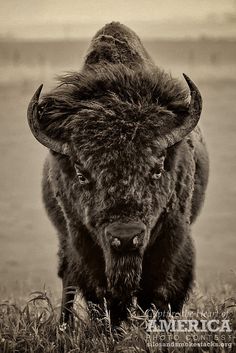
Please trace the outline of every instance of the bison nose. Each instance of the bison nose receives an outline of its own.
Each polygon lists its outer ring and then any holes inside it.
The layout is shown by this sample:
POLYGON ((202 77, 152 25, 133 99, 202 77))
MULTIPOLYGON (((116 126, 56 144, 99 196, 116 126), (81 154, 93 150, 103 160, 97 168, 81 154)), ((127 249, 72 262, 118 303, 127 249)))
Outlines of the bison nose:
POLYGON ((143 245, 144 238, 146 230, 146 226, 141 222, 135 222, 125 223, 115 222, 106 227, 105 232, 106 236, 108 239, 112 248, 115 250, 120 251, 122 250, 127 251, 137 250, 139 248, 143 245))

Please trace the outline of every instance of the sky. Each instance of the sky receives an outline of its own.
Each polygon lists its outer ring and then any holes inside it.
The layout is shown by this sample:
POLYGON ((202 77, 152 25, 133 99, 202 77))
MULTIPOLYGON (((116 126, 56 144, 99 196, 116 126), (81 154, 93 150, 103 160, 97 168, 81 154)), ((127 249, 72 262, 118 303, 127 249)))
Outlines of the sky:
POLYGON ((25 36, 44 36, 46 32, 48 36, 56 36, 56 31, 69 36, 73 34, 73 27, 81 28, 80 36, 90 36, 90 32, 96 26, 102 25, 113 20, 117 20, 128 25, 134 23, 140 26, 145 23, 143 30, 146 35, 151 34, 154 24, 169 26, 175 25, 179 26, 183 23, 197 23, 201 22, 210 23, 222 23, 228 15, 236 15, 236 0, 128 0, 62 0, 58 1, 54 0, 0 0, 1 11, 0 12, 0 35, 25 36))

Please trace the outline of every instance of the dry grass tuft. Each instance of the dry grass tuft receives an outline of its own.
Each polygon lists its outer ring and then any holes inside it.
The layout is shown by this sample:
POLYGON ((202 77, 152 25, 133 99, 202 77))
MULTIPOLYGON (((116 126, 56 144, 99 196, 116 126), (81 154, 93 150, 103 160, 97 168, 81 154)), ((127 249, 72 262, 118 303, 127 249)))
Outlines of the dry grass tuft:
POLYGON ((147 328, 150 318, 155 319, 158 313, 154 307, 148 314, 132 309, 128 322, 122 324, 119 329, 112 329, 110 322, 109 313, 106 309, 101 312, 101 308, 93 307, 93 317, 100 317, 91 319, 92 316, 81 315, 75 312, 75 324, 73 330, 67 324, 59 324, 58 317, 58 308, 54 306, 51 298, 44 292, 34 292, 31 299, 23 306, 5 301, 0 304, 0 353, 56 353, 60 352, 73 353, 77 352, 90 353, 140 353, 147 352, 151 353, 158 352, 234 352, 235 347, 231 346, 223 348, 222 343, 228 342, 232 344, 236 337, 236 301, 233 288, 229 285, 223 285, 215 292, 203 293, 196 288, 189 301, 185 306, 182 314, 178 318, 174 317, 169 313, 168 317, 169 321, 181 319, 194 320, 220 320, 225 319, 229 320, 231 333, 218 332, 214 333, 204 332, 204 340, 201 332, 188 332, 188 342, 197 342, 216 343, 218 347, 189 347, 182 348, 175 346, 173 342, 186 342, 186 332, 179 332, 177 339, 174 332, 165 334, 165 339, 160 339, 164 334, 156 332, 148 333, 147 328), (162 342, 163 346, 159 346, 156 342, 162 342), (163 347, 169 343, 170 347, 163 347))

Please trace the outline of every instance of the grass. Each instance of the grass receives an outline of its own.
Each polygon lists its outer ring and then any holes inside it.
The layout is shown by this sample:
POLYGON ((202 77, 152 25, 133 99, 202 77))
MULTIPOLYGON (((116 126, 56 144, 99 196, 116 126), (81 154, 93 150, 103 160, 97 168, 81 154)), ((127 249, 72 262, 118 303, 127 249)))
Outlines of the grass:
POLYGON ((233 342, 236 337, 236 301, 234 288, 230 285, 219 285, 213 290, 202 292, 199 288, 195 288, 188 302, 184 307, 183 313, 178 317, 174 317, 169 314, 168 321, 181 319, 190 320, 198 320, 198 328, 203 320, 228 320, 231 332, 194 332, 151 332, 147 332, 148 324, 156 322, 149 319, 155 319, 158 313, 155 308, 147 313, 143 313, 133 308, 130 314, 129 320, 116 330, 111 327, 108 310, 104 310, 101 316, 101 309, 96 307, 92 310, 99 310, 100 318, 93 320, 80 309, 75 312, 75 324, 72 330, 65 324, 59 324, 59 307, 52 303, 54 299, 44 291, 31 293, 32 298, 19 305, 19 299, 11 302, 5 301, 0 302, 0 353, 22 352, 37 353, 56 353, 61 352, 72 353, 76 352, 91 353, 109 353, 164 352, 234 352, 233 342), (189 345, 204 342, 211 347, 194 347, 189 345), (188 341, 188 347, 177 347, 181 342, 185 345, 188 341), (226 342, 231 344, 225 348, 222 344, 226 342), (158 346, 161 341, 162 347, 158 346))

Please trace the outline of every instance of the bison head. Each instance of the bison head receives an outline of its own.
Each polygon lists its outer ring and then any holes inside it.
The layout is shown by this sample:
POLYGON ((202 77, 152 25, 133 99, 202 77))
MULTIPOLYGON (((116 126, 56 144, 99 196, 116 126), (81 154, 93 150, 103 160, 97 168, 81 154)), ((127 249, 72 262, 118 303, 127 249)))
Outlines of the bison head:
MULTIPOLYGON (((60 86, 52 92, 44 96, 41 103, 38 102, 42 86, 37 90, 30 103, 28 110, 28 119, 31 130, 38 141, 51 150, 58 170, 54 179, 60 198, 60 204, 66 213, 70 228, 76 219, 87 229, 87 233, 101 249, 105 260, 108 287, 113 294, 125 295, 133 293, 138 287, 142 269, 142 260, 145 251, 152 241, 162 213, 171 197, 173 186, 174 152, 178 143, 188 135, 197 125, 201 111, 201 96, 195 84, 185 75, 184 76, 190 90, 190 102, 188 102, 188 93, 179 82, 157 69, 132 71, 121 64, 111 65, 107 64, 104 68, 91 68, 79 74, 72 74, 63 78, 60 86)), ((74 231, 70 235, 75 238, 79 235, 74 231)))

